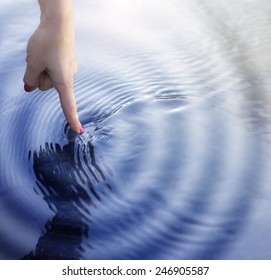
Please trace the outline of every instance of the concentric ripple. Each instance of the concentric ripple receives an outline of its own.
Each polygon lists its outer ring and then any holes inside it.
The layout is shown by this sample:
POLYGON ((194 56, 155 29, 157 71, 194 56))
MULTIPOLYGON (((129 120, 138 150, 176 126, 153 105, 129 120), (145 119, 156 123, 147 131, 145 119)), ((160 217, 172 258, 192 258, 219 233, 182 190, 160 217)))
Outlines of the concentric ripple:
MULTIPOLYGON (((0 29, 7 30, 5 37, 1 31, 1 47, 5 56, 1 58, 0 79, 4 85, 0 98, 1 103, 0 192, 1 227, 0 232, 0 259, 193 259, 270 258, 270 183, 270 82, 267 74, 271 70, 270 59, 271 33, 268 27, 270 4, 266 1, 234 2, 190 1, 112 1, 76 1, 76 18, 79 71, 74 84, 79 116, 86 132, 82 135, 75 135, 66 123, 55 91, 23 94, 22 85, 14 82, 21 79, 24 68, 24 46, 34 24, 24 15, 20 15, 18 21, 11 26, 4 22, 0 29), (16 26, 25 24, 29 29, 16 34, 16 26)), ((38 19, 30 1, 21 1, 28 7, 34 18, 38 19)), ((9 13, 15 12, 4 0, 0 5, 9 13)))

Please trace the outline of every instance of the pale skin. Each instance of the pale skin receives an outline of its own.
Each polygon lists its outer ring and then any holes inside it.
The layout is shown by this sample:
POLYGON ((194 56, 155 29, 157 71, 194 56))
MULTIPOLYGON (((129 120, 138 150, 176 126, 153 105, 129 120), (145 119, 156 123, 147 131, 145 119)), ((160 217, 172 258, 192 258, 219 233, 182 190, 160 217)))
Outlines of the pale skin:
POLYGON ((24 77, 25 89, 28 93, 37 88, 43 91, 47 90, 51 88, 55 88, 59 94, 61 105, 65 116, 71 128, 74 132, 82 134, 84 130, 78 118, 77 112, 77 108, 73 90, 73 80, 77 70, 74 30, 73 9, 73 5, 72 0, 39 0, 41 14, 39 26, 29 40, 27 47, 27 66, 24 77))

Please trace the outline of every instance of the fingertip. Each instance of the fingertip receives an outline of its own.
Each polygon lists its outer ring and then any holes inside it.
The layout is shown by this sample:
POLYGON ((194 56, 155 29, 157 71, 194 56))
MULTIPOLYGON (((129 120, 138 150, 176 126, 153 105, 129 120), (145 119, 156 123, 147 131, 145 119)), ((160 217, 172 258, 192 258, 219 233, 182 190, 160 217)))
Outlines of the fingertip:
POLYGON ((26 92, 30 92, 34 90, 34 88, 26 84, 24 84, 24 89, 26 92))
POLYGON ((83 127, 78 128, 74 128, 71 126, 70 126, 73 132, 79 135, 85 134, 84 133, 85 131, 83 127))
POLYGON ((82 135, 84 132, 84 128, 82 126, 80 129, 80 134, 82 135))
POLYGON ((81 124, 79 120, 77 119, 69 122, 70 127, 76 134, 80 134, 80 135, 84 133, 84 129, 81 124))
POLYGON ((27 65, 27 67, 24 76, 23 80, 24 84, 24 88, 26 92, 30 92, 34 90, 38 87, 39 84, 40 74, 43 72, 38 69, 34 68, 30 65, 27 65))

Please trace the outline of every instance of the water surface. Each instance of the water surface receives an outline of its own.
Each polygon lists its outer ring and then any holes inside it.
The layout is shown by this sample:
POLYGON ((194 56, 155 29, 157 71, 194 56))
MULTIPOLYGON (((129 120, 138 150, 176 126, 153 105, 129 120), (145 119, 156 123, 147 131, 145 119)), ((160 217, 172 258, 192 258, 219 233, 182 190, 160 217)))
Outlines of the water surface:
POLYGON ((66 123, 55 91, 24 93, 22 79, 25 67, 25 49, 27 41, 39 21, 39 7, 30 0, 13 1, 1 1, 0 8, 0 107, 0 222, 0 259, 271 259, 271 208, 270 203, 271 115, 270 104, 271 37, 270 20, 271 4, 265 0, 214 1, 118 0, 87 1, 79 0, 75 2, 76 34, 79 68, 74 87, 79 116, 86 131, 82 136, 73 135, 66 123))

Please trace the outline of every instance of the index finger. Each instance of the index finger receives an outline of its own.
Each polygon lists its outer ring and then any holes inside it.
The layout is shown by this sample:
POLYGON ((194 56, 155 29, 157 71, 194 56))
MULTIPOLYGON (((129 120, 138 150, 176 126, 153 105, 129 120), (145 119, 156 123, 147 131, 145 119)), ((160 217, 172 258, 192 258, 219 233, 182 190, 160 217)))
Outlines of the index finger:
POLYGON ((80 122, 78 118, 76 101, 75 98, 73 90, 73 83, 69 83, 71 84, 61 84, 55 85, 55 87, 59 94, 61 106, 62 106, 63 112, 71 128, 74 132, 82 134, 84 131, 80 122))

